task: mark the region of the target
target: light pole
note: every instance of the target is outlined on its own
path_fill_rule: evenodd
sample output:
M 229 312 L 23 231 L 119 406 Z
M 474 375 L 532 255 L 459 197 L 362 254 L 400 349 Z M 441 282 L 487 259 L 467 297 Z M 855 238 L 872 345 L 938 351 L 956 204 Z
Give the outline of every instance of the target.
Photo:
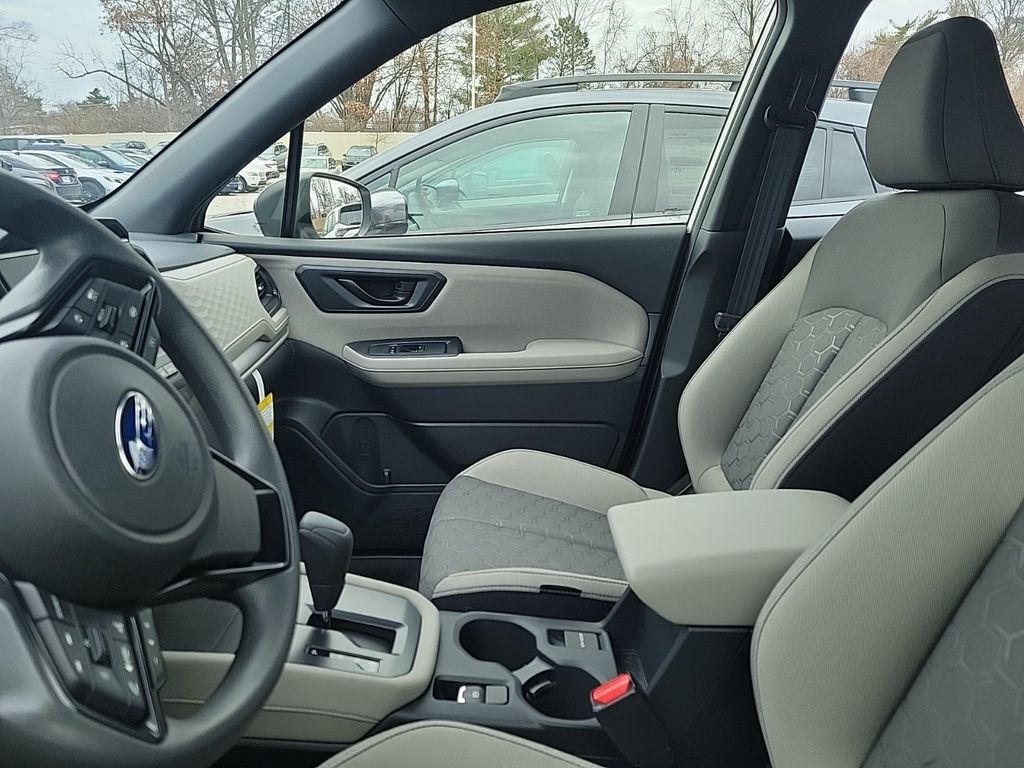
M 471 23 L 471 71 L 470 94 L 470 102 L 471 110 L 476 109 L 477 69 L 477 16 L 473 15 Z

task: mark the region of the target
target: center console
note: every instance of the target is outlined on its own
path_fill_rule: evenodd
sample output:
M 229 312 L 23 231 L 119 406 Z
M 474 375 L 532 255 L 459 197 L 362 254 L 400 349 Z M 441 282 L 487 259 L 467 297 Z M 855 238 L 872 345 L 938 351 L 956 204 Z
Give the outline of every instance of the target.
M 751 628 L 771 589 L 799 555 L 825 533 L 849 506 L 843 499 L 805 491 L 769 491 L 677 497 L 612 508 L 609 518 L 617 550 L 631 588 L 602 622 L 549 619 L 500 613 L 440 611 L 421 594 L 393 585 L 345 574 L 352 537 L 338 521 L 322 516 L 304 518 L 300 530 L 306 572 L 290 656 L 281 680 L 248 736 L 333 751 L 373 733 L 407 723 L 438 719 L 478 724 L 530 739 L 606 766 L 652 768 L 674 765 L 760 766 L 768 763 L 754 701 L 750 672 Z M 168 682 L 161 695 L 170 714 L 183 714 L 212 693 L 232 658 L 227 654 L 168 651 Z

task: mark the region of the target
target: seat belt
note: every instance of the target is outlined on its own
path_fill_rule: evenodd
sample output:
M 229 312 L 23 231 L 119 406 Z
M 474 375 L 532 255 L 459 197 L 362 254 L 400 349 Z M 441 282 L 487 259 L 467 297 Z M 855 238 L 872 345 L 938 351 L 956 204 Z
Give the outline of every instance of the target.
M 714 324 L 721 340 L 756 303 L 771 257 L 776 249 L 772 247 L 775 234 L 784 221 L 788 199 L 787 193 L 795 168 L 799 168 L 805 136 L 815 127 L 817 116 L 807 105 L 820 68 L 816 61 L 805 61 L 794 79 L 789 97 L 785 103 L 773 105 L 766 110 L 764 121 L 771 130 L 768 155 L 726 310 L 715 314 Z

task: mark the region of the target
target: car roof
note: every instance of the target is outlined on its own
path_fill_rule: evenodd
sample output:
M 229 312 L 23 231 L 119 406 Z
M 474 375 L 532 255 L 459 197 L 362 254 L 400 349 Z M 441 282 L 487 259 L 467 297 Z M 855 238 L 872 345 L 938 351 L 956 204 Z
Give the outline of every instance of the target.
M 615 106 L 630 107 L 636 104 L 676 106 L 728 110 L 735 95 L 733 91 L 683 87 L 671 88 L 649 88 L 623 88 L 587 89 L 571 92 L 540 93 L 492 103 L 451 118 L 404 141 L 399 145 L 405 154 L 417 151 L 446 136 L 473 128 L 483 123 L 533 111 L 580 106 Z M 825 101 L 819 117 L 820 121 L 866 128 L 872 104 L 866 102 L 830 98 Z M 358 165 L 352 174 L 364 179 L 394 162 L 395 154 L 390 151 L 384 151 Z

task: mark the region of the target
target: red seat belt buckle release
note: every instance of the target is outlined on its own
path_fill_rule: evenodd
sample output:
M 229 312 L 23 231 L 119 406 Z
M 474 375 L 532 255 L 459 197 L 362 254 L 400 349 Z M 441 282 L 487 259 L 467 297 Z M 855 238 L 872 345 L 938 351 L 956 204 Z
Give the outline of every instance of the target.
M 608 706 L 615 703 L 631 693 L 635 690 L 630 673 L 625 673 L 593 689 L 591 693 L 591 700 L 595 708 Z
M 595 717 L 611 740 L 627 760 L 637 768 L 670 768 L 673 763 L 673 754 L 670 742 L 641 688 L 637 686 L 629 673 L 625 673 L 591 690 L 591 702 Z

